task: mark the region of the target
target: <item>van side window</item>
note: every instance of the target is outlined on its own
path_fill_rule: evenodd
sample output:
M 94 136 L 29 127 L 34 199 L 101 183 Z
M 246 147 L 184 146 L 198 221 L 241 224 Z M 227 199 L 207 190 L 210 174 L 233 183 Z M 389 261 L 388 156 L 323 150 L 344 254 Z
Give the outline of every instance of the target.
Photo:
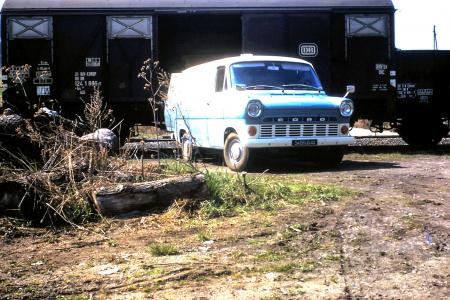
M 215 89 L 216 92 L 222 92 L 224 88 L 225 72 L 225 67 L 223 66 L 221 66 L 217 68 L 216 78 Z

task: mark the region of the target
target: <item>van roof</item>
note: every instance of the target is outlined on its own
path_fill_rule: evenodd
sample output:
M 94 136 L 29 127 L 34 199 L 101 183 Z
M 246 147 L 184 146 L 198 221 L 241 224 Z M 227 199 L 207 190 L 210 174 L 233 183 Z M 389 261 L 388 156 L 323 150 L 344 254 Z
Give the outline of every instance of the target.
M 292 57 L 274 56 L 253 55 L 251 54 L 243 54 L 239 56 L 229 57 L 208 62 L 198 65 L 189 68 L 183 71 L 183 73 L 192 71 L 198 69 L 209 67 L 219 66 L 223 65 L 226 66 L 230 65 L 234 63 L 246 62 L 265 61 L 273 61 L 288 62 L 303 63 L 312 66 L 312 64 L 304 60 Z
M 297 8 L 377 8 L 394 8 L 393 4 L 391 0 L 189 0 L 90 0 L 6 0 L 3 6 L 2 10 L 6 11 L 35 10 L 71 10 L 76 9 L 80 10 L 89 9 L 152 9 L 157 10 L 196 9 L 201 10 L 240 9 L 288 8 L 290 9 Z

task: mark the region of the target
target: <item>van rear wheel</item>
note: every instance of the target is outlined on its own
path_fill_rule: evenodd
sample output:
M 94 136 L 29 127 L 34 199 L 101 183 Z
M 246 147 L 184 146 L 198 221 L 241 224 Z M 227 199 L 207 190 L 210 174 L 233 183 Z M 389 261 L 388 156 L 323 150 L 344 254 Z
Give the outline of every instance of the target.
M 227 137 L 225 142 L 224 149 L 224 159 L 227 166 L 230 170 L 238 172 L 243 171 L 247 167 L 249 156 L 249 149 L 244 145 L 241 142 L 238 135 L 235 133 L 230 133 Z

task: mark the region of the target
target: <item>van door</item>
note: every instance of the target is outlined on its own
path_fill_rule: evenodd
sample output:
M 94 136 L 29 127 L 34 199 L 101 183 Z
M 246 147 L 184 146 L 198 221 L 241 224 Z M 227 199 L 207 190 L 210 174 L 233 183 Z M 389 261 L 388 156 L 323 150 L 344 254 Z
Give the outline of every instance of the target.
M 206 103 L 207 107 L 208 131 L 208 141 L 209 147 L 214 148 L 219 148 L 223 147 L 224 139 L 224 108 L 226 104 L 226 93 L 227 89 L 226 70 L 225 66 L 219 66 L 215 71 L 214 93 L 212 95 L 211 100 Z
M 177 127 L 181 130 L 189 131 L 197 146 L 202 147 L 208 147 L 208 119 L 210 115 L 210 108 L 209 104 L 213 96 L 214 86 L 214 72 L 209 68 L 203 67 L 183 72 L 182 77 L 182 90 L 178 95 L 177 100 L 177 105 L 179 112 L 179 117 L 177 120 Z

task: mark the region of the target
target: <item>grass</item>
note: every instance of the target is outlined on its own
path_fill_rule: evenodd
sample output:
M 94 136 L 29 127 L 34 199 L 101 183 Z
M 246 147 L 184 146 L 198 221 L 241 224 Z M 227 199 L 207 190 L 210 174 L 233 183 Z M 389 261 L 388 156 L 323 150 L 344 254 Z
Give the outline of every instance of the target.
M 341 187 L 319 184 L 303 183 L 301 184 L 289 185 L 294 195 L 288 199 L 290 203 L 299 204 L 310 202 L 326 202 L 337 201 L 343 197 L 348 196 L 352 194 L 352 192 L 348 190 Z
M 410 214 L 412 215 L 403 216 L 401 219 L 402 223 L 405 225 L 408 230 L 424 230 L 425 228 L 424 222 L 422 221 L 418 215 L 414 215 Z
M 247 176 L 243 174 L 216 171 L 216 172 L 206 172 L 206 181 L 210 194 L 209 199 L 200 203 L 199 215 L 207 219 L 216 217 L 233 216 L 258 210 L 267 211 L 275 211 L 286 203 L 297 204 L 301 204 L 318 201 L 323 202 L 337 201 L 341 198 L 345 196 L 351 195 L 351 192 L 341 187 L 306 183 L 287 184 L 279 179 L 275 179 L 269 176 Z
M 197 233 L 197 237 L 200 242 L 210 241 L 211 239 L 211 237 L 207 232 L 201 231 Z
M 291 190 L 285 185 L 277 181 L 264 177 L 249 178 L 249 177 L 241 174 L 224 172 L 216 171 L 218 172 L 210 172 L 206 173 L 206 181 L 210 194 L 209 199 L 201 203 L 200 208 L 200 215 L 204 217 L 209 218 L 224 216 L 232 216 L 243 212 L 247 212 L 257 210 L 273 210 L 279 206 L 279 202 L 291 194 Z
M 150 253 L 154 256 L 168 256 L 175 255 L 179 254 L 179 251 L 177 247 L 171 244 L 169 244 L 163 243 L 165 244 L 159 243 L 154 243 L 156 244 L 151 244 L 149 245 L 149 249 Z
M 108 239 L 108 243 L 107 241 L 109 247 L 117 247 L 119 245 L 118 241 L 111 239 L 109 241 Z
M 317 264 L 313 261 L 307 260 L 308 261 L 300 262 L 294 262 L 277 264 L 267 266 L 262 268 L 260 271 L 264 273 L 270 272 L 285 273 L 291 273 L 297 271 L 304 273 L 312 272 L 313 271 L 317 268 Z
M 256 255 L 254 260 L 258 262 L 270 261 L 268 262 L 280 261 L 282 258 L 283 260 L 283 255 L 281 253 L 273 251 L 274 250 L 269 250 L 259 253 Z
M 187 174 L 198 173 L 198 170 L 193 165 L 181 160 L 164 160 L 162 166 L 163 169 L 166 174 L 171 175 L 180 175 Z

